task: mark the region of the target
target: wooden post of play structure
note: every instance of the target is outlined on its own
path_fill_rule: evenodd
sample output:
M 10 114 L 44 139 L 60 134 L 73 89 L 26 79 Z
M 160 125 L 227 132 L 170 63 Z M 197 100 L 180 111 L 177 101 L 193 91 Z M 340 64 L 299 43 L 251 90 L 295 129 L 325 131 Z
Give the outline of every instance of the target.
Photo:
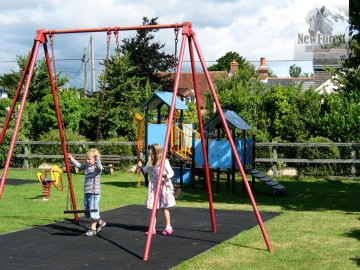
M 138 138 L 137 145 L 137 164 L 140 160 L 140 155 L 142 148 L 142 129 L 141 131 L 142 120 L 143 120 L 140 114 L 136 114 L 135 117 L 135 119 L 137 123 L 137 134 Z M 140 187 L 140 171 L 136 165 L 135 174 L 137 173 L 138 175 L 138 187 Z

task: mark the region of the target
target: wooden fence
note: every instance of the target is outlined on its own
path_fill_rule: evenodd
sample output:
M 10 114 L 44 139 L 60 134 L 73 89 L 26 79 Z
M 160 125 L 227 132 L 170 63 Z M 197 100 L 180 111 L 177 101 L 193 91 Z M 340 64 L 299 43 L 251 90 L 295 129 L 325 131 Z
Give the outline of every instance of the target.
M 344 176 L 358 176 L 360 173 L 360 159 L 357 158 L 360 154 L 360 143 L 281 143 L 255 142 L 255 162 L 256 166 L 264 166 L 272 169 L 274 176 L 278 175 L 279 165 L 286 166 L 292 166 L 296 167 L 303 166 L 324 165 L 324 164 L 341 166 Z M 31 145 L 61 145 L 61 142 L 50 142 L 28 141 L 17 141 L 15 145 L 23 145 L 23 150 L 22 154 L 14 154 L 15 157 L 24 159 L 23 167 L 29 167 L 29 159 L 37 158 L 50 159 L 63 158 L 62 154 L 38 154 L 30 152 Z M 97 145 L 104 147 L 111 146 L 131 146 L 136 148 L 138 142 L 68 142 L 67 146 L 76 146 L 80 147 L 86 145 L 90 147 Z M 300 149 L 304 150 L 317 149 L 318 152 L 315 158 L 307 156 L 297 156 Z M 325 158 L 321 158 L 321 153 L 335 146 L 340 154 L 335 157 L 329 156 L 329 150 Z M 111 155 L 114 157 L 123 160 L 136 160 L 138 156 L 135 156 L 136 151 L 133 151 L 134 155 L 130 156 Z
M 255 156 L 256 154 L 255 163 L 258 164 L 272 164 L 271 170 L 272 169 L 274 176 L 278 175 L 279 164 L 298 167 L 300 165 L 303 167 L 307 165 L 311 166 L 328 164 L 329 166 L 334 165 L 341 166 L 342 170 L 339 170 L 339 175 L 346 176 L 358 176 L 360 172 L 360 159 L 358 159 L 360 152 L 360 143 L 278 143 L 274 142 L 270 143 L 262 142 L 257 142 L 255 148 Z M 330 150 L 325 154 L 325 149 L 335 148 L 339 151 L 339 155 L 335 156 L 329 156 Z M 307 149 L 308 154 L 303 156 L 299 156 L 298 151 L 300 149 Z M 322 158 L 322 154 L 327 157 Z M 313 150 L 317 148 L 317 152 Z M 316 157 L 311 157 L 312 155 Z
M 31 153 L 30 148 L 31 145 L 47 145 L 52 146 L 56 145 L 61 146 L 61 142 L 52 142 L 30 141 L 16 141 L 16 145 L 23 145 L 23 150 L 22 154 L 14 154 L 14 157 L 23 158 L 23 168 L 29 168 L 29 159 L 42 159 L 46 160 L 55 159 L 62 159 L 65 157 L 61 154 L 43 154 Z M 82 149 L 84 146 L 95 147 L 117 146 L 121 147 L 122 146 L 129 146 L 136 147 L 138 142 L 78 142 L 67 142 L 67 146 L 77 146 Z M 133 155 L 135 156 L 108 155 L 102 155 L 102 158 L 105 162 L 113 164 L 116 163 L 118 164 L 121 160 L 136 160 L 137 156 Z

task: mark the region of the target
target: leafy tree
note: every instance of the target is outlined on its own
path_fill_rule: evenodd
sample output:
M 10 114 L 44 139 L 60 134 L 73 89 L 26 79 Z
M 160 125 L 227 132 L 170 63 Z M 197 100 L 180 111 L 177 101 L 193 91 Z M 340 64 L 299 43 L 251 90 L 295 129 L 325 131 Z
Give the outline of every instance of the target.
M 124 55 L 125 52 L 129 54 L 131 66 L 136 67 L 134 70 L 133 68 L 129 77 L 134 76 L 141 78 L 147 78 L 151 84 L 157 85 L 161 84 L 161 79 L 158 74 L 158 72 L 164 72 L 172 70 L 174 68 L 175 56 L 161 51 L 165 45 L 158 42 L 152 42 L 155 37 L 153 33 L 157 33 L 158 29 L 145 29 L 137 31 L 136 37 L 126 38 L 122 40 L 121 51 Z M 143 21 L 142 25 L 157 25 L 158 16 L 149 20 L 147 17 L 143 17 Z M 142 81 L 143 85 L 145 85 L 147 81 Z
M 37 109 L 31 120 L 33 128 L 36 128 L 32 131 L 37 133 L 33 134 L 34 139 L 38 139 L 42 134 L 49 132 L 54 129 L 58 130 L 58 124 L 52 94 L 47 94 L 49 95 L 44 96 L 41 101 L 37 105 Z M 62 119 L 66 132 L 75 133 L 79 133 L 79 124 L 82 113 L 81 104 L 79 101 L 79 99 L 74 92 L 70 92 L 61 91 L 60 98 L 59 102 L 61 111 Z
M 33 102 L 43 99 L 41 98 L 50 93 L 51 93 L 51 86 L 50 82 L 46 63 L 44 58 L 35 66 L 29 90 L 28 95 L 27 101 Z M 19 71 L 12 70 L 11 73 L 0 75 L 0 81 L 1 85 L 7 89 L 9 93 L 9 98 L 13 98 L 25 68 L 28 57 L 16 56 L 16 60 L 19 68 Z M 60 74 L 56 74 L 59 79 L 57 81 L 58 86 L 60 87 L 65 84 L 67 78 L 60 78 Z
M 117 56 L 112 56 L 108 63 L 107 74 L 103 73 L 100 76 L 101 85 L 104 101 L 100 103 L 100 107 L 104 106 L 99 113 L 102 113 L 101 126 L 101 136 L 105 139 L 116 137 L 125 137 L 131 140 L 135 139 L 136 133 L 136 124 L 134 120 L 135 114 L 139 112 L 140 106 L 148 97 L 152 91 L 148 78 L 141 78 L 134 75 L 134 71 L 137 68 L 132 65 L 130 54 L 126 53 L 120 58 Z M 105 80 L 106 78 L 106 83 L 104 86 Z
M 82 115 L 79 122 L 79 133 L 87 138 L 91 141 L 96 141 L 97 138 L 99 134 L 97 129 L 98 127 L 99 119 L 101 104 L 101 93 L 98 92 L 93 94 L 92 98 L 81 99 Z
M 289 71 L 290 77 L 300 77 L 302 72 L 302 71 L 301 67 L 294 64 L 290 66 Z
M 4 74 L 0 76 L 0 82 L 3 87 L 8 91 L 8 95 L 11 100 L 14 96 L 17 88 L 20 81 L 20 79 L 26 64 L 26 57 L 18 56 L 16 56 L 17 66 L 18 64 L 19 70 L 20 71 L 17 71 L 11 70 L 11 73 Z
M 321 106 L 323 96 L 312 87 L 312 88 L 300 93 L 299 97 L 294 105 L 298 107 L 300 112 L 300 118 L 304 123 L 304 135 L 297 139 L 298 141 L 302 141 L 302 138 L 307 139 L 310 137 L 314 137 L 318 136 L 319 132 L 319 119 L 321 112 L 322 107 Z
M 344 61 L 339 70 L 333 70 L 334 77 L 333 78 L 334 84 L 336 85 L 335 92 L 325 97 L 323 104 L 321 113 L 322 113 L 319 123 L 319 129 L 322 135 L 327 137 L 336 142 L 348 142 L 359 141 L 360 137 L 359 134 L 360 116 L 359 112 L 360 96 L 359 92 L 360 84 L 360 12 L 359 14 L 360 5 L 359 1 L 354 0 L 350 0 L 349 18 L 350 20 L 350 33 L 351 39 L 349 43 L 350 51 L 349 58 Z
M 254 84 L 255 70 L 251 68 L 244 68 L 239 70 L 235 75 L 225 79 L 216 78 L 214 83 L 217 95 L 223 109 L 226 109 L 235 111 L 239 111 L 243 105 L 242 98 L 249 95 L 250 91 L 252 91 Z M 213 102 L 210 90 L 207 94 L 207 100 Z M 207 104 L 208 111 L 212 111 L 213 103 Z
M 266 121 L 268 131 L 270 134 L 270 139 L 280 137 L 284 141 L 294 142 L 303 134 L 304 128 L 304 124 L 300 118 L 301 113 L 300 112 L 296 105 L 296 102 L 299 98 L 300 93 L 301 89 L 291 86 L 289 88 L 285 88 L 280 85 L 273 87 L 264 94 L 263 99 L 263 109 L 266 113 Z
M 349 42 L 350 53 L 349 58 L 345 60 L 340 69 L 333 72 L 335 75 L 333 81 L 338 87 L 337 91 L 347 93 L 356 93 L 360 87 L 360 12 L 359 14 L 360 6 L 360 2 L 355 0 L 349 0 L 349 21 L 350 25 L 349 30 L 350 36 L 351 38 Z
M 0 103 L 0 121 L 1 125 L 4 123 L 7 116 L 7 108 L 11 109 L 10 108 L 12 103 L 11 99 L 7 98 L 8 99 L 2 99 Z
M 239 65 L 239 69 L 241 69 L 247 63 L 245 59 L 238 53 L 234 52 L 227 52 L 226 54 L 218 59 L 217 58 L 217 63 L 213 65 L 208 68 L 209 71 L 229 71 L 230 65 L 230 64 L 234 59 Z
M 350 142 L 359 141 L 360 137 L 360 104 L 357 99 L 354 99 L 353 95 L 346 95 L 333 93 L 325 97 L 323 106 L 318 124 L 319 133 L 323 136 L 328 138 L 335 142 Z
M 10 141 L 12 137 L 14 130 L 11 128 L 9 128 L 5 135 L 2 143 L 0 149 L 0 166 L 4 167 L 6 159 L 8 156 L 8 152 L 10 148 Z M 23 160 L 22 158 L 18 158 L 14 156 L 14 154 L 19 154 L 24 152 L 23 150 L 23 146 L 19 145 L 15 145 L 14 150 L 13 148 L 13 156 L 11 160 L 10 165 L 12 167 L 16 167 L 18 168 L 22 166 Z M 20 130 L 17 137 L 18 140 L 25 140 L 26 138 L 22 132 Z
M 302 72 L 302 71 L 301 67 L 296 65 L 297 64 L 293 64 L 289 69 L 289 73 L 290 77 L 296 78 L 301 77 L 312 77 L 313 75 L 313 73 L 308 73 Z
M 337 146 L 330 146 L 326 147 L 322 146 L 316 147 L 303 147 L 299 148 L 296 154 L 296 158 L 309 159 L 311 160 L 316 159 L 341 159 L 340 152 Z M 315 175 L 319 176 L 336 175 L 336 171 L 340 168 L 338 164 L 319 164 L 297 163 L 296 167 L 301 175 Z M 322 137 L 311 137 L 306 143 L 315 143 L 317 144 L 322 143 L 326 143 L 331 144 L 332 142 L 330 139 Z
M 269 68 L 268 72 L 267 73 L 268 77 L 271 78 L 277 78 L 278 77 L 274 72 L 274 71 Z
M 281 138 L 281 141 L 290 142 L 304 141 L 315 133 L 317 129 L 317 123 L 321 109 L 320 105 L 321 95 L 313 90 L 312 88 L 304 92 L 301 85 L 291 85 L 288 87 L 284 87 L 279 85 L 273 87 L 262 95 L 262 108 L 265 121 L 265 125 L 260 128 L 268 131 L 270 140 L 277 138 Z
M 239 69 L 237 73 L 230 77 L 224 79 L 216 78 L 214 84 L 215 90 L 223 110 L 231 110 L 235 112 L 239 115 L 252 127 L 252 131 L 257 135 L 260 133 L 261 127 L 265 126 L 264 118 L 262 115 L 261 95 L 265 89 L 263 84 L 258 80 L 254 79 L 256 75 L 255 69 L 250 66 L 245 65 L 242 69 Z M 207 111 L 206 118 L 211 116 L 213 113 L 213 99 L 210 91 L 206 93 L 207 98 L 206 111 Z
M 198 118 L 197 111 L 197 107 L 195 102 L 190 102 L 188 105 L 188 109 L 186 110 L 184 110 L 184 118 L 183 122 L 186 123 L 191 123 L 198 124 Z

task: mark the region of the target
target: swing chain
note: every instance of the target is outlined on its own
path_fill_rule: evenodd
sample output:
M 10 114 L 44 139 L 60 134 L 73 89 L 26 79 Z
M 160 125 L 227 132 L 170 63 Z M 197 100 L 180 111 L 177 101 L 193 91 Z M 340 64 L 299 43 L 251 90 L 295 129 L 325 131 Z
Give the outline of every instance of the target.
M 115 28 L 114 34 L 116 42 L 116 48 L 117 46 L 116 51 L 117 57 L 119 58 L 119 62 L 120 70 L 122 78 L 122 82 L 124 83 L 124 77 L 123 73 L 122 62 L 120 52 L 119 35 L 118 30 Z
M 58 92 L 58 81 L 56 69 L 55 58 L 54 47 L 54 43 L 53 34 L 51 33 L 49 33 L 50 39 L 50 45 L 52 53 L 52 59 L 53 69 L 53 73 L 55 88 L 57 94 Z
M 96 146 L 99 141 L 101 136 L 101 122 L 103 114 L 104 106 L 105 91 L 107 86 L 107 76 L 109 61 L 109 53 L 110 45 L 111 33 L 110 29 L 108 29 L 107 34 L 107 50 L 106 55 L 104 72 L 103 83 L 101 98 L 101 106 L 99 115 L 97 131 L 96 136 Z
M 57 99 L 58 99 L 59 111 L 61 122 L 62 127 L 64 131 L 64 136 L 65 142 L 67 142 L 67 138 L 65 130 L 65 125 L 63 119 L 62 111 L 61 107 L 60 90 L 58 86 L 58 77 L 56 71 L 55 57 L 54 48 L 54 42 L 53 35 L 54 34 L 50 33 L 50 44 L 52 53 L 53 69 L 53 74 L 55 87 Z M 67 147 L 67 144 L 66 145 Z
M 120 86 L 121 88 L 121 85 L 125 85 L 125 81 L 124 78 L 122 62 L 120 52 L 119 36 L 118 31 L 115 27 L 114 35 L 115 35 L 117 50 L 116 49 L 117 55 L 117 56 L 119 59 L 119 63 L 120 71 L 121 75 L 122 83 Z M 125 100 L 125 104 L 126 104 L 128 108 L 127 109 L 129 119 L 129 123 L 131 122 L 133 118 L 131 114 L 131 110 L 129 107 L 130 102 L 129 104 L 127 93 L 124 94 Z
M 175 44 L 174 59 L 174 70 L 176 70 L 177 64 L 177 54 L 178 38 L 179 28 L 176 26 L 174 30 L 175 36 Z
M 67 199 L 66 204 L 66 212 L 69 208 L 70 194 L 71 190 L 70 192 L 70 185 L 68 185 Z

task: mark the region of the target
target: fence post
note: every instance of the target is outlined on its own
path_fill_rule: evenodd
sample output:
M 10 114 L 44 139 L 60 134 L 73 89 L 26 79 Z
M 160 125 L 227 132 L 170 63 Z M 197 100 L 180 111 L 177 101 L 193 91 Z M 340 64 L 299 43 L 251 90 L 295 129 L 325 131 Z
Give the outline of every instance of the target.
M 277 144 L 275 144 L 272 149 L 273 157 L 273 159 L 277 159 L 278 158 L 277 155 Z M 273 176 L 276 177 L 277 175 L 277 162 L 275 162 L 275 164 L 273 166 Z
M 351 144 L 351 156 L 352 160 L 356 161 L 354 160 L 356 160 L 356 155 L 355 146 L 354 148 L 353 144 Z M 356 168 L 355 163 L 352 163 L 351 166 L 351 176 L 354 177 L 356 176 Z
M 29 169 L 29 161 L 27 157 L 25 157 L 23 163 L 23 167 L 27 169 L 28 167 Z M 28 155 L 29 154 L 29 150 L 27 146 L 27 145 L 24 144 L 24 154 Z

